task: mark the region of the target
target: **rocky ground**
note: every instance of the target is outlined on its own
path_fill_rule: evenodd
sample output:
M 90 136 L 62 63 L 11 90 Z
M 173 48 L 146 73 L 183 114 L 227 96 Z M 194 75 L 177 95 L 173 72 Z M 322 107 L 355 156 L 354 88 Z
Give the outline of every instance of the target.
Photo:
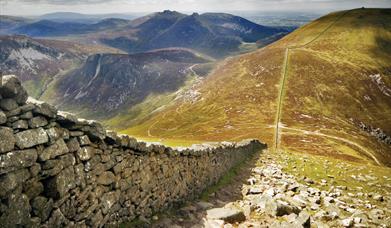
M 391 227 L 391 195 L 389 191 L 391 176 L 387 175 L 379 177 L 374 175 L 364 175 L 361 169 L 356 168 L 348 163 L 339 163 L 347 169 L 354 169 L 357 174 L 345 178 L 353 183 L 357 181 L 374 186 L 376 190 L 372 192 L 365 188 L 354 185 L 339 185 L 338 177 L 334 177 L 330 174 L 321 176 L 317 173 L 315 178 L 297 175 L 294 171 L 298 169 L 305 170 L 301 167 L 306 163 L 316 170 L 315 164 L 304 156 L 297 161 L 293 161 L 288 155 L 282 154 L 278 155 L 265 151 L 254 159 L 250 160 L 240 168 L 235 176 L 226 184 L 200 200 L 188 203 L 181 208 L 163 214 L 155 215 L 150 221 L 145 220 L 139 224 L 155 227 L 244 227 L 387 227 Z M 327 167 L 330 162 L 325 158 L 322 164 Z

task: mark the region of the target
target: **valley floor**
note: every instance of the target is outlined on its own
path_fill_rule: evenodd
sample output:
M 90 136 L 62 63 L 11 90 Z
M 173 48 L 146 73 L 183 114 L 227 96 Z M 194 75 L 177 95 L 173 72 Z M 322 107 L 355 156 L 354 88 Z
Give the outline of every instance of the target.
M 187 203 L 178 209 L 174 209 L 162 214 L 155 215 L 151 221 L 145 220 L 131 226 L 162 227 L 255 227 L 391 227 L 391 169 L 376 166 L 360 164 L 312 156 L 292 154 L 285 152 L 278 154 L 270 152 L 266 150 L 256 155 L 227 175 L 216 185 L 206 191 L 200 199 Z

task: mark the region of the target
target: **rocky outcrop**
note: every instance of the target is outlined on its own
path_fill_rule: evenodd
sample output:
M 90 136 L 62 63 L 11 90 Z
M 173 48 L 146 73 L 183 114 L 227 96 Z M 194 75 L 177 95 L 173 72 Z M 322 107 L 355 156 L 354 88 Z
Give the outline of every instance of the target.
M 119 135 L 114 132 L 105 130 L 98 122 L 80 119 L 69 113 L 59 112 L 51 105 L 28 98 L 26 93 L 16 76 L 3 76 L 0 81 L 0 101 L 2 105 L 0 111 L 0 227 L 87 227 L 98 227 L 114 225 L 134 219 L 139 216 L 147 217 L 176 203 L 195 197 L 208 186 L 216 182 L 231 167 L 241 161 L 255 151 L 266 146 L 255 140 L 238 143 L 225 143 L 178 149 L 140 142 L 126 135 Z
M 368 133 L 370 135 L 374 137 L 379 141 L 389 145 L 391 145 L 391 136 L 386 134 L 382 129 L 373 127 L 374 126 L 367 125 L 362 122 L 360 122 L 356 125 L 364 131 Z

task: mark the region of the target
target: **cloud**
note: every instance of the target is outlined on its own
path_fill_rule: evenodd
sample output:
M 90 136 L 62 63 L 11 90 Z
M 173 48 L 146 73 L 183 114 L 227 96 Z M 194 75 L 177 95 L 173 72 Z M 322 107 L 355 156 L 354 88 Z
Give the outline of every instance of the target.
M 54 12 L 74 12 L 90 14 L 107 13 L 149 12 L 161 11 L 167 9 L 185 12 L 208 12 L 212 11 L 217 12 L 250 11 L 297 11 L 320 12 L 324 13 L 332 11 L 362 7 L 391 7 L 391 0 L 0 0 L 0 14 L 23 15 L 37 15 Z
M 22 3 L 35 4 L 39 4 L 58 5 L 66 5 L 83 4 L 94 4 L 107 3 L 116 1 L 118 0 L 20 0 L 18 1 Z

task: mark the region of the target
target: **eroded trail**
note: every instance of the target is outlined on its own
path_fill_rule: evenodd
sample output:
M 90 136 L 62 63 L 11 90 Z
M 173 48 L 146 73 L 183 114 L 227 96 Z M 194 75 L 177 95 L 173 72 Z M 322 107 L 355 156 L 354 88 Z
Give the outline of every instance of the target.
M 193 202 L 188 202 L 182 207 L 160 215 L 156 216 L 154 221 L 147 227 L 209 227 L 258 227 L 343 227 L 347 222 L 353 227 L 387 227 L 391 222 L 388 218 L 391 209 L 387 208 L 390 186 L 384 185 L 391 177 L 385 177 L 380 174 L 376 176 L 371 168 L 362 169 L 362 167 L 338 161 L 331 169 L 327 160 L 305 158 L 296 160 L 284 153 L 278 154 L 264 150 L 238 168 L 229 181 L 224 181 L 212 187 L 213 191 L 207 191 L 202 198 Z M 300 169 L 308 166 L 326 169 L 313 176 L 303 176 L 294 174 L 286 170 L 287 163 Z M 353 186 L 362 186 L 374 181 L 383 187 L 373 187 L 372 197 L 365 196 L 362 192 L 362 188 L 354 188 Z M 378 201 L 378 196 L 384 196 L 384 201 Z M 350 177 L 349 173 L 354 173 L 358 176 Z M 342 171 L 341 175 L 335 174 Z M 348 188 L 345 184 L 349 184 Z
M 285 134 L 289 134 L 293 132 L 299 132 L 308 135 L 314 135 L 332 139 L 346 143 L 352 146 L 357 148 L 361 151 L 365 153 L 367 155 L 372 158 L 372 160 L 376 162 L 377 165 L 381 165 L 381 164 L 378 159 L 374 156 L 372 152 L 366 148 L 352 141 L 345 138 L 340 137 L 326 134 L 318 132 L 310 131 L 299 129 L 287 127 L 285 127 L 283 125 L 282 129 L 284 129 L 289 130 L 283 133 Z
M 289 64 L 290 54 L 295 50 L 306 47 L 311 44 L 317 40 L 328 31 L 339 21 L 350 11 L 347 11 L 339 17 L 334 21 L 328 25 L 325 29 L 312 39 L 304 44 L 295 46 L 287 47 L 285 51 L 284 61 L 282 65 L 283 67 L 281 75 L 280 84 L 277 101 L 277 108 L 275 120 L 274 146 L 273 144 L 274 151 L 278 150 L 280 146 L 281 134 L 281 125 L 282 127 L 281 119 L 282 117 L 284 96 L 287 85 L 287 79 L 289 75 Z

